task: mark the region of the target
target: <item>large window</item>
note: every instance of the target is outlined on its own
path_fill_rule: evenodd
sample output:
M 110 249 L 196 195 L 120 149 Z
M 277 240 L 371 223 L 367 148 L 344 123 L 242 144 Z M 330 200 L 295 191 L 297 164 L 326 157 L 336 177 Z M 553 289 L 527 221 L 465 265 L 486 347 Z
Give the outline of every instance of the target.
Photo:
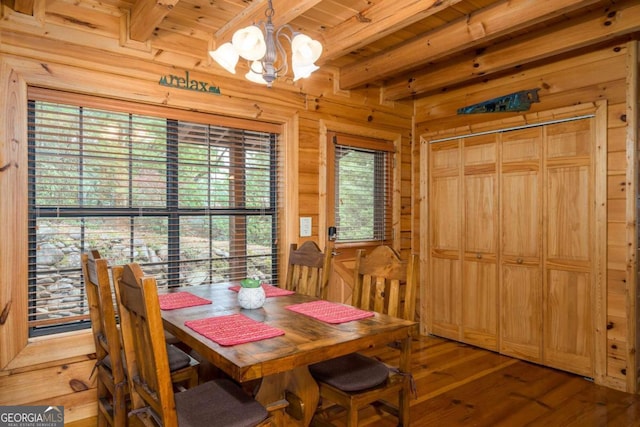
M 147 108 L 141 113 L 138 106 L 69 96 L 62 101 L 44 91 L 33 90 L 29 96 L 29 321 L 31 336 L 86 326 L 88 318 L 80 267 L 80 254 L 89 249 L 97 249 L 110 265 L 138 262 L 146 273 L 155 276 L 162 287 L 188 286 L 254 277 L 277 284 L 277 210 L 278 202 L 277 133 L 250 123 L 220 119 L 221 124 L 213 117 L 182 112 L 173 117 L 165 110 Z
M 391 215 L 392 201 L 391 196 L 393 156 L 393 144 L 390 142 L 355 136 L 332 133 L 333 152 L 334 182 L 335 199 L 334 204 L 334 221 L 336 229 L 336 242 L 343 243 L 389 242 L 392 238 Z

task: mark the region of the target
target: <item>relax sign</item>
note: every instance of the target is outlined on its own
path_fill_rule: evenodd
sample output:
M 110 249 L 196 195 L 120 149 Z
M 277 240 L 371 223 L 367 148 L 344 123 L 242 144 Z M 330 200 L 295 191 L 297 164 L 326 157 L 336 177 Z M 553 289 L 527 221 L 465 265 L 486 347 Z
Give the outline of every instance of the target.
M 220 91 L 219 87 L 213 86 L 206 82 L 197 80 L 192 80 L 189 75 L 189 71 L 185 71 L 185 77 L 172 75 L 162 76 L 159 81 L 160 85 L 181 89 L 215 94 L 219 95 Z

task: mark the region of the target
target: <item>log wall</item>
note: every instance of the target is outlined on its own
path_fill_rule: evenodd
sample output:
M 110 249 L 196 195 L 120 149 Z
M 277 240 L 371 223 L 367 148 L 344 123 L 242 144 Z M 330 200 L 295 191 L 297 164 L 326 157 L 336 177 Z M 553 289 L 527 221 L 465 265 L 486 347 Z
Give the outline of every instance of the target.
M 549 111 L 571 110 L 606 100 L 608 112 L 606 139 L 608 148 L 606 308 L 606 341 L 606 368 L 599 379 L 604 385 L 636 393 L 640 375 L 636 355 L 640 322 L 635 312 L 640 296 L 636 291 L 637 212 L 638 50 L 636 41 L 605 46 L 573 57 L 510 73 L 503 78 L 472 84 L 411 102 L 383 102 L 379 88 L 348 91 L 338 90 L 337 71 L 325 66 L 310 79 L 294 85 L 290 82 L 277 83 L 272 90 L 232 77 L 206 59 L 206 46 L 164 46 L 150 49 L 147 45 L 124 39 L 119 35 L 121 15 L 99 2 L 51 2 L 62 5 L 47 15 L 42 9 L 43 1 L 37 1 L 34 16 L 20 14 L 0 4 L 0 253 L 0 405 L 64 405 L 67 422 L 95 416 L 95 384 L 90 376 L 93 365 L 93 341 L 88 331 L 47 338 L 29 339 L 26 333 L 26 225 L 25 108 L 26 86 L 33 85 L 189 110 L 193 110 L 281 124 L 286 148 L 287 193 L 285 199 L 286 218 L 281 248 L 302 240 L 298 236 L 298 216 L 312 217 L 312 239 L 324 246 L 328 218 L 324 208 L 326 200 L 326 132 L 332 130 L 397 140 L 400 148 L 399 184 L 394 197 L 398 210 L 394 216 L 395 246 L 405 256 L 410 252 L 423 252 L 426 220 L 418 215 L 424 196 L 420 190 L 420 135 L 439 132 L 444 136 L 457 132 L 482 130 L 488 121 L 508 124 L 547 117 Z M 456 109 L 497 96 L 540 86 L 541 102 L 522 114 L 456 116 Z M 157 83 L 161 77 L 186 72 L 194 79 L 220 87 L 220 96 L 168 88 Z M 349 301 L 350 263 L 348 256 L 336 267 L 331 292 L 333 300 Z M 421 285 L 421 304 L 424 300 L 425 286 Z
M 0 311 L 0 405 L 64 405 L 66 422 L 92 418 L 96 414 L 95 379 L 90 377 L 93 366 L 93 342 L 89 331 L 30 339 L 26 327 L 26 88 L 31 85 L 190 110 L 281 124 L 285 151 L 286 186 L 282 248 L 288 248 L 291 242 L 299 242 L 298 216 L 312 217 L 312 239 L 324 246 L 328 219 L 324 209 L 326 197 L 326 166 L 322 159 L 327 130 L 337 130 L 397 140 L 400 151 L 399 188 L 394 196 L 399 205 L 394 221 L 398 237 L 394 245 L 405 254 L 412 248 L 411 129 L 413 108 L 411 103 L 381 103 L 379 90 L 341 91 L 336 89 L 333 70 L 325 66 L 310 79 L 296 86 L 286 81 L 268 89 L 229 75 L 206 60 L 195 60 L 206 56 L 206 45 L 200 54 L 181 55 L 173 51 L 152 52 L 132 42 L 118 43 L 119 19 L 98 8 L 89 13 L 80 4 L 46 15 L 40 13 L 38 1 L 35 16 L 22 15 L 1 4 L 0 35 L 0 166 L 8 165 L 0 174 Z M 187 70 L 191 79 L 208 82 L 220 88 L 221 95 L 169 88 L 158 83 L 162 76 L 183 75 Z M 350 291 L 337 289 L 333 294 L 336 299 L 348 300 Z

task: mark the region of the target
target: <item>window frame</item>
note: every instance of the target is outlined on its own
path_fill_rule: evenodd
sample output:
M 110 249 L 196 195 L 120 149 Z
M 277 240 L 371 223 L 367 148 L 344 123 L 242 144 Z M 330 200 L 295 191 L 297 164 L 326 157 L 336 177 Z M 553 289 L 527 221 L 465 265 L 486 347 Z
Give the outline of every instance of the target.
M 9 126 L 0 128 L 5 144 L 0 147 L 0 165 L 4 168 L 0 178 L 0 191 L 4 197 L 0 201 L 0 233 L 8 237 L 0 242 L 0 344 L 0 369 L 20 369 L 44 363 L 53 363 L 86 358 L 93 350 L 93 340 L 90 329 L 36 338 L 29 338 L 26 314 L 27 300 L 27 200 L 27 143 L 27 89 L 35 87 L 44 87 L 78 93 L 89 93 L 138 103 L 141 109 L 147 105 L 160 106 L 177 111 L 189 111 L 204 114 L 217 114 L 231 119 L 240 118 L 268 123 L 281 128 L 282 150 L 278 154 L 284 173 L 284 185 L 287 191 L 283 192 L 279 226 L 281 242 L 279 258 L 285 257 L 284 247 L 297 240 L 298 226 L 291 218 L 298 218 L 298 181 L 295 176 L 298 166 L 298 117 L 293 109 L 256 108 L 256 99 L 229 96 L 222 102 L 215 96 L 187 91 L 168 90 L 157 84 L 157 79 L 140 77 L 115 80 L 113 74 L 95 69 L 85 69 L 54 63 L 47 63 L 47 72 L 43 72 L 41 61 L 7 57 L 2 60 L 4 72 L 0 76 L 0 83 L 5 89 L 5 95 L 0 101 L 3 111 L 8 112 L 5 121 Z
M 341 247 L 352 246 L 363 246 L 385 244 L 390 244 L 394 237 L 394 231 L 392 223 L 393 213 L 393 177 L 395 166 L 395 148 L 392 141 L 387 141 L 380 139 L 330 131 L 328 135 L 328 150 L 327 163 L 329 171 L 327 177 L 329 193 L 328 198 L 328 210 L 333 213 L 329 223 L 337 228 L 338 237 L 335 241 L 335 246 Z M 374 192 L 373 211 L 374 215 L 373 222 L 373 238 L 361 239 L 340 239 L 340 225 L 338 196 L 339 174 L 338 164 L 339 160 L 336 156 L 336 152 L 346 153 L 350 149 L 363 152 L 371 152 L 374 156 L 374 171 L 379 168 L 379 164 L 383 162 L 384 174 L 374 176 Z M 384 192 L 384 197 L 380 196 L 380 192 Z M 375 203 L 382 199 L 382 203 Z
M 349 257 L 354 253 L 355 249 L 377 246 L 378 242 L 366 243 L 337 243 L 328 239 L 328 229 L 332 224 L 333 202 L 333 181 L 329 164 L 332 160 L 332 146 L 331 132 L 335 132 L 353 136 L 388 141 L 389 147 L 393 147 L 393 166 L 391 188 L 391 215 L 392 239 L 388 244 L 398 251 L 402 250 L 401 227 L 400 221 L 401 213 L 401 183 L 402 175 L 401 168 L 396 166 L 401 163 L 402 145 L 407 136 L 402 134 L 368 126 L 363 126 L 345 122 L 321 119 L 319 123 L 320 139 L 320 147 L 319 190 L 320 194 L 319 201 L 320 205 L 327 208 L 320 210 L 318 219 L 321 239 L 325 240 L 326 247 L 336 250 L 336 254 L 340 254 L 340 258 Z

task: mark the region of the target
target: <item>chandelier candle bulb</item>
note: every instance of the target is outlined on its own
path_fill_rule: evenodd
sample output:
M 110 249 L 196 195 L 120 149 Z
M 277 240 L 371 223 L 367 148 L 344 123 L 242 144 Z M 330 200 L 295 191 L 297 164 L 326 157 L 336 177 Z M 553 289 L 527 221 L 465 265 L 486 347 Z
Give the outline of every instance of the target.
M 210 56 L 220 65 L 228 71 L 233 74 L 235 74 L 235 68 L 237 63 L 239 59 L 239 56 L 231 43 L 227 42 L 222 45 L 215 51 L 210 51 Z
M 266 53 L 267 49 L 263 35 L 259 27 L 255 26 L 250 26 L 236 32 L 233 36 L 232 41 L 232 45 L 239 56 L 250 61 L 260 60 Z

